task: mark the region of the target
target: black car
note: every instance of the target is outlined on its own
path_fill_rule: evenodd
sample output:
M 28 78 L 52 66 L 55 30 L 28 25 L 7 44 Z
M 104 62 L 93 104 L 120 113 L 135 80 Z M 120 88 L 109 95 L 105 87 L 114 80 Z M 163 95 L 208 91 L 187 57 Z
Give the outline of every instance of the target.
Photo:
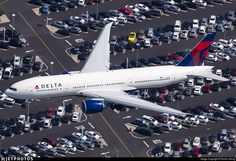
M 60 126 L 61 125 L 60 118 L 59 116 L 54 116 L 56 117 L 52 118 L 51 123 L 53 126 Z
M 153 133 L 154 132 L 150 129 L 145 127 L 137 127 L 134 131 L 134 132 L 147 136 L 151 136 Z
M 183 91 L 178 91 L 175 96 L 176 96 L 177 101 L 178 100 L 180 100 L 184 99 L 184 96 Z
M 217 141 L 217 136 L 215 135 L 210 135 L 208 138 L 211 143 L 215 143 L 213 142 Z
M 223 81 L 219 83 L 220 87 L 223 88 L 229 88 L 230 86 L 230 82 L 228 81 Z
M 89 25 L 89 29 L 96 31 L 98 30 L 98 27 L 95 22 L 89 22 L 88 25 Z
M 49 11 L 53 12 L 57 12 L 58 10 L 58 4 L 56 3 L 52 3 L 49 7 Z
M 185 150 L 182 154 L 182 157 L 192 157 L 191 151 L 187 150 L 186 152 Z
M 162 44 L 158 37 L 154 37 L 156 38 L 151 39 L 151 44 L 154 45 L 161 45 Z
M 184 23 L 183 21 L 182 27 L 181 25 L 182 30 L 188 30 L 188 32 L 191 28 L 191 23 L 187 21 L 185 21 Z
M 195 9 L 199 8 L 197 7 L 199 6 L 195 3 L 191 2 L 186 2 L 185 5 L 190 8 Z
M 231 104 L 226 101 L 221 101 L 220 100 L 219 105 L 224 107 L 224 108 L 229 110 L 233 108 Z
M 67 2 L 66 5 L 66 7 L 71 8 L 75 8 L 75 4 L 74 3 L 70 1 L 71 2 Z
M 18 119 L 9 118 L 11 119 L 6 120 L 5 125 L 7 127 L 12 127 L 12 128 L 16 126 L 17 120 Z
M 152 17 L 149 11 L 146 11 L 142 12 L 142 15 L 145 16 L 145 17 L 150 19 Z
M 55 32 L 57 33 L 64 36 L 70 36 L 70 30 L 68 29 L 60 29 Z
M 33 56 L 31 55 L 27 55 L 23 57 L 23 64 L 32 64 L 33 62 Z
M 44 111 L 38 111 L 36 114 L 35 118 L 40 121 L 44 121 L 45 117 L 45 115 L 46 115 Z
M 224 150 L 225 149 L 229 150 L 231 148 L 230 143 L 231 142 L 226 141 L 222 143 L 221 146 Z
M 85 144 L 81 143 L 77 143 L 73 145 L 78 149 L 79 150 L 80 150 L 84 151 L 88 149 L 88 148 Z
M 74 143 L 78 143 L 79 141 L 80 140 L 76 137 L 72 135 L 68 135 L 63 137 L 69 140 Z
M 226 101 L 230 103 L 231 104 L 236 107 L 236 98 L 230 97 L 229 98 L 228 97 Z
M 36 131 L 44 129 L 43 128 L 43 122 L 36 121 L 35 123 L 31 125 L 31 129 Z
M 80 46 L 75 46 L 71 48 L 70 51 L 72 54 L 80 54 L 81 53 L 80 50 Z
M 217 91 L 221 91 L 221 88 L 219 83 L 214 83 L 212 86 L 212 91 L 219 92 Z
M 0 48 L 4 49 L 8 49 L 9 47 L 7 42 L 5 42 L 1 41 L 0 44 Z
M 36 5 L 40 5 L 44 2 L 41 0 L 31 0 L 28 2 Z
M 154 126 L 153 131 L 155 133 L 162 134 L 163 132 L 162 128 L 157 126 Z
M 4 109 L 6 106 L 5 107 L 6 103 L 4 101 L 0 101 L 0 109 Z
M 137 60 L 140 62 L 145 66 L 148 66 L 148 61 L 146 59 L 142 58 Z
M 163 154 L 162 149 L 162 147 L 161 146 L 157 146 L 153 148 L 151 152 L 153 156 L 161 156 Z
M 17 67 L 18 68 L 14 68 L 12 71 L 12 75 L 15 76 L 20 76 L 22 72 L 21 68 Z
M 161 64 L 161 61 L 159 59 L 152 57 L 154 58 L 149 58 L 148 60 L 150 66 L 150 64 L 154 65 Z
M 10 39 L 9 44 L 10 46 L 19 47 L 21 48 L 25 46 L 25 44 L 23 42 L 16 38 L 12 38 L 14 39 Z
M 186 5 L 184 4 L 178 3 L 180 4 L 176 4 L 176 6 L 180 8 L 182 10 L 186 11 L 188 9 Z
M 191 109 L 191 113 L 193 114 L 200 115 L 202 114 L 202 111 L 198 108 L 194 107 L 196 108 Z
M 5 126 L 5 120 L 4 119 L 0 119 L 0 130 L 4 130 L 8 127 Z
M 58 10 L 61 11 L 65 11 L 67 8 L 66 4 L 64 3 L 58 3 Z
M 161 38 L 159 40 L 163 42 L 167 42 L 169 45 L 171 42 L 171 33 L 169 32 L 165 32 L 167 33 L 163 33 L 165 34 L 159 37 Z
M 201 147 L 200 150 L 200 154 L 204 154 L 205 155 L 209 153 L 209 147 L 205 145 Z
M 17 123 L 15 127 L 12 129 L 13 133 L 20 135 L 24 134 L 23 133 L 23 124 L 21 123 Z
M 13 130 L 12 132 L 12 128 L 7 128 L 7 129 L 2 131 L 3 136 L 9 137 L 13 137 L 14 135 Z
M 36 122 L 36 115 L 34 113 L 30 113 L 29 116 L 29 121 L 32 125 L 33 124 Z
M 40 62 L 35 62 L 32 67 L 32 68 L 34 71 L 38 71 L 41 70 L 42 66 L 42 63 Z
M 78 27 L 82 30 L 80 31 L 87 32 L 88 32 L 89 26 L 88 24 L 80 24 L 76 27 Z
M 225 114 L 222 112 L 218 111 L 214 111 L 213 114 L 214 117 L 224 119 L 225 118 Z
M 204 136 L 202 137 L 201 138 L 201 144 L 204 145 L 208 145 L 209 143 L 208 137 Z
M 66 105 L 65 108 L 65 112 L 68 113 L 73 113 L 74 111 L 74 106 L 76 106 L 72 103 L 70 103 Z
M 5 60 L 3 64 L 3 68 L 11 67 L 12 65 L 12 61 L 8 60 Z

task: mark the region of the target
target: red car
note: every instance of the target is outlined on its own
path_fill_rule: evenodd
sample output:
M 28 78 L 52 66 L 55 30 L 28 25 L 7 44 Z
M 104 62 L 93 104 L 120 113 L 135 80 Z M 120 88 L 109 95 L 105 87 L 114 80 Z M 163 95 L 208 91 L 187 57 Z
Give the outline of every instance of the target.
M 236 76 L 236 67 L 235 67 L 231 69 L 231 74 L 232 76 Z
M 118 11 L 126 15 L 132 15 L 134 12 L 132 10 L 125 8 L 118 8 Z
M 203 92 L 206 93 L 210 93 L 212 89 L 212 86 L 209 84 L 205 84 L 202 89 Z
M 46 115 L 47 118 L 52 118 L 54 115 L 54 109 L 52 108 L 48 108 Z
M 173 145 L 173 150 L 176 151 L 180 151 L 181 149 L 181 142 L 177 141 L 178 142 L 174 142 Z
M 157 100 L 156 98 L 157 103 L 164 103 L 165 101 L 165 95 L 159 94 L 161 95 L 157 96 Z
M 164 116 L 160 115 L 157 115 L 152 117 L 158 121 L 158 122 L 166 124 L 168 122 L 168 118 Z
M 176 56 L 176 53 L 172 52 L 170 53 L 168 53 L 168 57 L 171 59 L 175 60 Z
M 167 93 L 167 87 L 162 87 L 159 89 L 159 93 Z
M 192 149 L 192 153 L 194 157 L 199 157 L 200 152 L 200 148 L 198 147 L 196 147 Z
M 69 123 L 70 121 L 70 116 L 69 115 L 65 115 L 61 118 L 61 122 L 64 123 Z

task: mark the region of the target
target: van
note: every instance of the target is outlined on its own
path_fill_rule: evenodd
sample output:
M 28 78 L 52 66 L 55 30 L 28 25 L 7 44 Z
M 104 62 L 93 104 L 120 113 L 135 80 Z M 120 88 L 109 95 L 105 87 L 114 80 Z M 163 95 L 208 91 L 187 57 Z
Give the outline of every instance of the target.
M 154 9 L 150 10 L 150 13 L 151 15 L 161 17 L 163 15 L 163 11 L 159 9 Z
M 180 20 L 176 20 L 175 23 L 174 28 L 174 32 L 180 32 L 181 30 L 181 21 Z
M 16 101 L 12 98 L 8 97 L 4 99 L 4 102 L 9 105 L 13 105 L 15 102 Z

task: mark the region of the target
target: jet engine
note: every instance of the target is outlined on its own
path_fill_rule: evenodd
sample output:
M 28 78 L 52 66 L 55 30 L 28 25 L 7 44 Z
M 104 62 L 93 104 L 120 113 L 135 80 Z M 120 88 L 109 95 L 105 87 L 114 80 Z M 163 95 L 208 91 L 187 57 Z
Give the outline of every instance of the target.
M 94 99 L 84 100 L 83 99 L 82 107 L 82 111 L 86 114 L 90 114 L 102 112 L 105 107 L 104 99 L 98 98 L 92 98 Z

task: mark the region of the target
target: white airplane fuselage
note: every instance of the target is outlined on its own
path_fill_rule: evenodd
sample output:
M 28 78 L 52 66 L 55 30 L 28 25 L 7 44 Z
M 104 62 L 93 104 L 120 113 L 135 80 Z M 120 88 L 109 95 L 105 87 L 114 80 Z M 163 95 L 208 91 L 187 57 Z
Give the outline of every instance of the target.
M 191 75 L 191 73 L 198 73 L 202 72 L 211 71 L 212 66 L 189 66 L 185 67 L 175 66 L 155 66 L 153 67 L 148 67 L 116 70 L 112 70 L 105 72 L 77 73 L 79 74 L 66 74 L 50 76 L 42 76 L 26 79 L 16 83 L 11 86 L 14 90 L 7 89 L 6 94 L 13 98 L 22 99 L 34 99 L 43 98 L 64 96 L 75 95 L 82 95 L 83 90 L 100 88 L 105 89 L 120 89 L 125 91 L 137 89 L 148 88 L 154 88 L 161 87 L 169 85 L 174 84 L 187 79 L 187 75 Z

